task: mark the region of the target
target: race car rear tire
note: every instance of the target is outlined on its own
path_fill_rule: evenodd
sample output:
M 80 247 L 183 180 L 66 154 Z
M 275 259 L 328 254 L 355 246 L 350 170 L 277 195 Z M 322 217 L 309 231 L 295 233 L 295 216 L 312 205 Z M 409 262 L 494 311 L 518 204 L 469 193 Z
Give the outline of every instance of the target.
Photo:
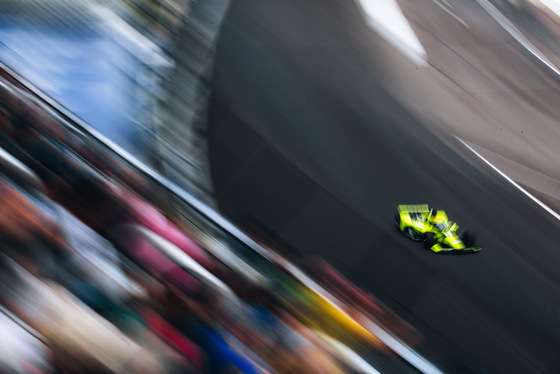
M 405 227 L 403 231 L 404 235 L 411 239 L 415 241 L 424 241 L 425 239 L 425 234 L 418 234 L 412 227 L 408 226 L 409 227 Z
M 423 234 L 419 234 L 415 231 L 413 227 L 408 226 L 403 228 L 402 230 L 400 227 L 401 220 L 400 218 L 400 214 L 397 212 L 394 220 L 396 228 L 400 231 L 406 236 L 412 240 L 417 241 L 423 241 L 425 237 L 425 235 Z

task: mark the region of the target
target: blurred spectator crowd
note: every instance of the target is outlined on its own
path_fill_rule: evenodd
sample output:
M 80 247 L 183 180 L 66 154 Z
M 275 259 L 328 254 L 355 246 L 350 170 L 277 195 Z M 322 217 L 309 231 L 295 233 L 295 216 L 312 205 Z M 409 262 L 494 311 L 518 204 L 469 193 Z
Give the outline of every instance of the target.
M 59 113 L 34 97 L 15 81 L 5 76 L 0 84 L 0 373 L 328 373 L 375 372 L 375 365 L 399 362 L 394 353 L 372 332 L 371 325 L 379 326 L 412 347 L 420 341 L 416 331 L 376 299 L 355 287 L 326 262 L 318 258 L 290 260 L 266 246 L 266 255 L 255 251 L 234 237 L 193 216 L 180 219 L 167 208 L 161 208 L 162 192 L 139 173 L 77 128 L 68 125 Z

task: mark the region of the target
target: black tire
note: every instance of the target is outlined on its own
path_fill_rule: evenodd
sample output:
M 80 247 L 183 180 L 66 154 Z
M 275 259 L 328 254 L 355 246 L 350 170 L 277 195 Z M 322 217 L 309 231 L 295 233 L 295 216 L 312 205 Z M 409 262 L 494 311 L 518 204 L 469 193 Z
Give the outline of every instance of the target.
M 401 215 L 397 212 L 394 220 L 396 228 L 407 237 L 415 241 L 423 241 L 425 237 L 425 234 L 418 234 L 412 227 L 408 226 L 401 230 L 400 225 L 401 221 L 400 216 Z
M 475 238 L 474 235 L 467 231 L 464 231 L 460 236 L 461 240 L 462 240 L 466 247 L 471 247 L 473 246 L 475 242 Z
M 418 242 L 426 240 L 425 239 L 425 234 L 418 234 L 413 228 L 409 226 L 410 227 L 405 227 L 403 231 L 404 235 L 413 240 Z
M 433 233 L 429 232 L 425 234 L 424 247 L 425 249 L 430 250 L 431 250 L 432 246 L 436 244 L 436 241 L 435 236 Z

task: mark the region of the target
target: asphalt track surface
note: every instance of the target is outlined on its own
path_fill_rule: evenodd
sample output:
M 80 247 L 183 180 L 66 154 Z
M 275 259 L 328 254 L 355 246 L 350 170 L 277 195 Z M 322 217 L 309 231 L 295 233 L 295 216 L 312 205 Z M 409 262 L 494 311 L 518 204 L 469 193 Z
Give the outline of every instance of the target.
M 418 350 L 446 373 L 560 373 L 560 233 L 558 220 L 541 208 L 472 153 L 456 137 L 463 139 L 527 190 L 555 208 L 554 186 L 560 172 L 557 168 L 558 113 L 558 78 L 538 62 L 475 1 L 400 0 L 400 4 L 428 53 L 429 66 L 415 66 L 367 27 L 353 2 L 308 0 L 234 0 L 220 38 L 215 75 L 213 100 L 236 111 L 240 118 L 292 163 L 365 221 L 372 240 L 367 250 L 347 248 L 339 266 L 358 285 L 371 290 L 420 331 L 425 338 Z M 450 218 L 477 234 L 484 251 L 471 256 L 434 255 L 397 233 L 391 222 L 397 203 L 428 203 L 446 210 Z M 501 10 L 554 59 L 556 25 L 535 11 L 532 15 L 500 1 Z M 242 201 L 231 199 L 221 203 L 224 210 L 242 209 Z

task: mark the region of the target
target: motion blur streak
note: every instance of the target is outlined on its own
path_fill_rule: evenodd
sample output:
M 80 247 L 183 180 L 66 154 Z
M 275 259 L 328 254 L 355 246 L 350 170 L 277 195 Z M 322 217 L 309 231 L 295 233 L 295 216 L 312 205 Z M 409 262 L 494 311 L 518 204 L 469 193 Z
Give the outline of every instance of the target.
M 513 37 L 525 48 L 539 60 L 555 73 L 560 76 L 560 70 L 535 46 L 506 18 L 487 0 L 477 0 L 478 3 Z

